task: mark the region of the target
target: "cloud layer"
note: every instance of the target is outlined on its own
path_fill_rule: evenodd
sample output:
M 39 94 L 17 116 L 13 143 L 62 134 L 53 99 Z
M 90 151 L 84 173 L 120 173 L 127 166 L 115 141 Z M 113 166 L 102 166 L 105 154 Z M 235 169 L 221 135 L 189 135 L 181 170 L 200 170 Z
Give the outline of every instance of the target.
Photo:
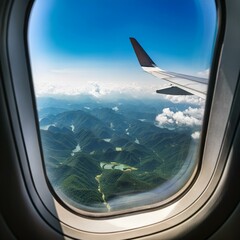
M 183 111 L 179 111 L 173 112 L 175 111 L 170 110 L 170 108 L 164 108 L 161 114 L 157 115 L 155 121 L 156 119 L 156 125 L 159 127 L 166 128 L 170 129 L 178 127 L 179 128 L 192 128 L 194 132 L 191 135 L 193 139 L 198 139 L 200 136 L 200 131 L 197 131 L 201 128 L 203 117 L 204 111 L 204 107 L 196 108 L 189 107 Z
M 202 118 L 204 111 L 204 109 L 202 108 L 194 108 L 190 107 L 183 111 L 180 111 L 174 112 L 169 109 L 171 108 L 164 108 L 161 114 L 157 115 L 156 118 L 156 119 L 158 126 L 163 126 L 163 127 L 167 125 L 183 126 L 201 126 L 202 122 Z
M 203 105 L 205 104 L 205 100 L 199 97 L 192 95 L 166 95 L 165 98 L 166 99 L 174 103 L 186 103 L 200 105 L 204 106 Z

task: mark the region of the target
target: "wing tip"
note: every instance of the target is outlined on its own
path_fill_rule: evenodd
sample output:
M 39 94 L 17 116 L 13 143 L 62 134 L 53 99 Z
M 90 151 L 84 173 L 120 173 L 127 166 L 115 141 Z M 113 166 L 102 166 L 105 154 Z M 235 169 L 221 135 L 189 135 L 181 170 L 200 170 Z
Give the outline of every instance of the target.
M 156 65 L 153 61 L 149 56 L 138 42 L 134 37 L 129 37 L 130 40 L 133 47 L 135 53 L 141 66 L 144 67 L 156 67 Z
M 160 94 L 173 95 L 193 95 L 193 94 L 185 90 L 175 86 L 171 86 L 169 87 L 157 90 L 156 89 L 156 93 Z

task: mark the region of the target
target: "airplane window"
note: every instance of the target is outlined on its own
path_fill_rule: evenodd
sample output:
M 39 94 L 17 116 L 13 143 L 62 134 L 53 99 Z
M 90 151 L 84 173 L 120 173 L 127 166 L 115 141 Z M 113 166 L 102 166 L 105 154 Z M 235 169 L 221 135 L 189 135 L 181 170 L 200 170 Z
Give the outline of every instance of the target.
M 199 164 L 199 151 L 208 81 L 217 30 L 217 18 L 215 0 L 188 0 L 184 1 L 172 0 L 123 0 L 119 1 L 75 0 L 49 0 L 35 2 L 30 18 L 28 34 L 28 41 L 43 153 L 46 173 L 52 189 L 63 204 L 88 212 L 113 214 L 119 211 L 129 211 L 158 205 L 187 187 Z

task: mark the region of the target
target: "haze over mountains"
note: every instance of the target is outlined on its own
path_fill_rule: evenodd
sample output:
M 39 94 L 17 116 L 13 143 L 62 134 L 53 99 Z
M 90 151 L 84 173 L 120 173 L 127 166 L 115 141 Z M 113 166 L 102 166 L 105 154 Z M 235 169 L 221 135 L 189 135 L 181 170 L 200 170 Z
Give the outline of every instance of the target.
M 92 98 L 88 96 L 82 96 L 81 99 L 71 99 L 37 98 L 42 143 L 47 174 L 55 192 L 67 202 L 84 210 L 99 212 L 115 211 L 157 202 L 159 197 L 155 193 L 154 197 L 141 200 L 137 198 L 130 203 L 123 200 L 127 196 L 133 196 L 144 193 L 153 192 L 162 185 L 176 176 L 186 161 L 190 148 L 194 145 L 196 152 L 198 138 L 194 138 L 193 134 L 200 131 L 201 126 L 194 120 L 197 114 L 196 105 L 182 104 L 174 104 L 169 101 L 158 101 L 151 99 L 133 99 L 101 100 Z M 182 124 L 178 126 L 180 113 L 193 124 Z M 159 122 L 157 116 L 165 114 L 162 118 L 169 121 Z M 189 112 L 194 113 L 194 116 L 188 116 Z M 172 116 L 173 121 L 169 120 Z

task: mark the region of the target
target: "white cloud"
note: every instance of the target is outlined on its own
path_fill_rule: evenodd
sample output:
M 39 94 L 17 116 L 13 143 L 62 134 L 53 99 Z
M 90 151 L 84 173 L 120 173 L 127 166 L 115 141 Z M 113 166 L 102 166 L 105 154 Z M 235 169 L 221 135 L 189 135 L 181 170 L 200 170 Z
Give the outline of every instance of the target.
M 191 137 L 195 140 L 199 139 L 200 137 L 200 131 L 198 131 L 194 132 L 192 135 L 191 133 Z
M 174 103 L 189 103 L 199 105 L 203 105 L 205 104 L 205 100 L 201 98 L 194 95 L 166 95 L 165 98 L 170 101 Z
M 173 119 L 169 118 L 163 114 L 159 114 L 156 118 L 156 122 L 157 121 L 159 126 L 167 125 L 172 124 L 174 123 Z
M 63 69 L 61 74 L 55 70 L 51 72 L 49 76 L 45 77 L 43 76 L 39 81 L 34 80 L 35 91 L 37 96 L 56 95 L 80 95 L 82 94 L 87 95 L 91 95 L 98 98 L 110 95 L 119 95 L 123 96 L 125 95 L 135 97 L 137 98 L 145 96 L 145 97 L 152 98 L 156 97 L 159 98 L 159 95 L 154 91 L 158 88 L 154 84 L 144 83 L 139 83 L 132 81 L 133 82 L 118 81 L 102 80 L 102 79 L 94 81 L 93 80 L 85 81 L 82 80 L 81 76 L 75 76 L 67 73 L 67 69 Z
M 157 115 L 156 118 L 157 126 L 162 127 L 174 127 L 178 126 L 183 127 L 197 127 L 201 126 L 204 112 L 204 108 L 194 108 L 190 107 L 183 111 L 172 112 L 169 108 L 164 108 L 161 114 Z
M 90 82 L 86 87 L 86 88 L 81 90 L 85 93 L 87 93 L 93 96 L 98 98 L 99 97 L 104 96 L 108 94 L 109 94 L 110 91 L 108 89 L 100 87 L 101 86 L 97 83 L 95 82 Z
M 117 111 L 115 112 L 119 111 L 119 109 L 116 105 L 116 107 L 113 107 L 112 110 Z
M 201 121 L 198 119 L 190 115 L 188 115 L 183 112 L 177 111 L 179 112 L 177 112 L 173 115 L 173 119 L 174 119 L 176 124 L 182 126 L 197 126 L 201 125 Z
M 174 113 L 175 112 L 171 111 L 169 108 L 165 108 L 164 107 L 163 112 L 166 116 L 172 117 Z
M 194 108 L 190 107 L 184 111 L 184 114 L 189 115 L 197 119 L 202 119 L 203 113 L 204 115 L 204 109 L 203 107 L 199 108 Z

